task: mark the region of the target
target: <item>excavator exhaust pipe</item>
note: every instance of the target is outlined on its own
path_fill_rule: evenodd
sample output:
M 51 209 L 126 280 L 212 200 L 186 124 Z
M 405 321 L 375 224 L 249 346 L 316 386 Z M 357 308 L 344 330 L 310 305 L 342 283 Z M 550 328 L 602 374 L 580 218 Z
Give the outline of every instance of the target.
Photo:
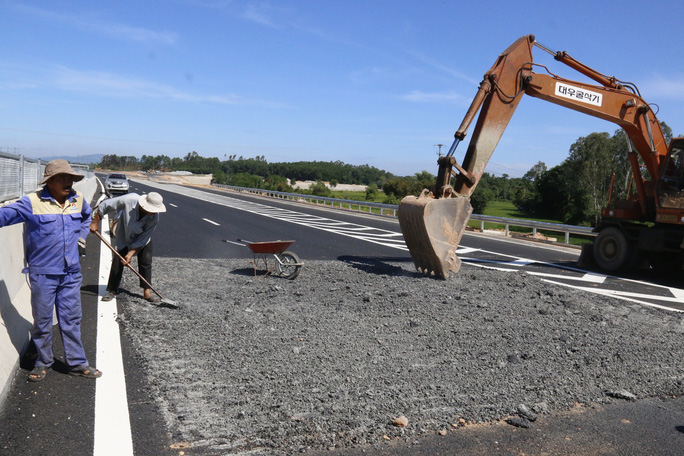
M 468 197 L 461 197 L 435 198 L 427 189 L 419 196 L 405 196 L 399 205 L 398 216 L 400 227 L 416 268 L 420 272 L 426 275 L 447 279 L 450 274 L 459 272 L 461 261 L 455 253 L 472 212 L 472 207 Z

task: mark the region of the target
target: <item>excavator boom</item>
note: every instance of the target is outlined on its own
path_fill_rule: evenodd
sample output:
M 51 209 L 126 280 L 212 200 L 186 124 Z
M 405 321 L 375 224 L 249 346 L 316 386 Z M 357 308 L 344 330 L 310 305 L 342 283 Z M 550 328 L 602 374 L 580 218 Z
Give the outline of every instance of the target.
M 533 37 L 521 37 L 500 55 L 493 66 L 485 75 L 476 95 L 455 135 L 455 140 L 446 156 L 440 158 L 437 182 L 432 192 L 426 190 L 419 196 L 406 196 L 400 203 L 398 216 L 401 229 L 417 270 L 425 274 L 445 278 L 459 271 L 461 263 L 455 253 L 472 211 L 469 199 L 484 171 L 486 165 L 514 112 L 520 100 L 519 92 L 522 82 L 520 70 L 532 59 L 531 49 L 534 41 Z M 468 128 L 478 111 L 490 113 L 487 123 L 481 114 L 462 166 L 457 165 L 453 152 L 466 135 Z M 451 184 L 454 167 L 458 170 L 455 189 Z
M 459 270 L 461 262 L 455 253 L 472 211 L 469 200 L 485 170 L 488 162 L 523 96 L 527 95 L 615 123 L 624 129 L 651 177 L 658 177 L 668 155 L 667 144 L 659 123 L 648 104 L 638 95 L 638 91 L 619 82 L 616 78 L 606 76 L 577 61 L 564 52 L 554 53 L 536 42 L 532 34 L 518 39 L 498 57 L 493 66 L 487 71 L 446 155 L 438 160 L 439 167 L 435 188 L 423 190 L 420 196 L 407 196 L 400 202 L 398 215 L 402 232 L 417 269 L 424 274 L 445 278 Z M 535 73 L 532 51 L 534 44 L 553 55 L 556 60 L 601 84 L 595 85 L 565 79 L 552 74 Z M 654 220 L 654 186 L 644 182 L 636 153 L 631 153 L 630 160 L 636 184 L 639 206 L 629 215 L 636 220 Z M 476 123 L 462 163 L 460 166 L 453 155 L 456 148 L 463 139 L 476 116 Z

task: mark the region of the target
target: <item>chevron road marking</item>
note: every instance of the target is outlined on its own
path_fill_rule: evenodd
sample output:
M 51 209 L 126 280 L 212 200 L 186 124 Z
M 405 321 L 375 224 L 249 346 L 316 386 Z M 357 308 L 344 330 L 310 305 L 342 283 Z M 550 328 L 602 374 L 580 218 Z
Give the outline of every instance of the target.
M 401 233 L 294 211 L 289 209 L 279 208 L 256 202 L 240 200 L 226 195 L 221 195 L 171 184 L 163 184 L 145 181 L 146 185 L 166 191 L 263 216 L 377 244 L 406 251 L 408 250 Z M 684 290 L 676 289 L 645 282 L 592 273 L 581 269 L 527 259 L 479 249 L 461 247 L 456 252 L 464 263 L 474 266 L 506 272 L 522 271 L 552 283 L 558 283 L 550 279 L 586 282 L 594 284 L 603 284 L 607 278 L 630 282 L 645 286 L 669 290 L 673 298 L 637 293 L 627 293 L 597 288 L 572 287 L 594 293 L 611 296 L 653 306 L 642 299 L 648 299 L 679 303 L 684 301 Z M 519 269 L 532 264 L 537 264 L 575 272 L 578 276 L 569 276 Z M 462 255 L 476 252 L 511 258 L 507 260 L 494 260 L 462 257 Z M 565 286 L 572 285 L 559 283 Z
M 655 299 L 668 302 L 682 303 L 683 302 L 681 298 L 670 298 L 658 296 L 628 292 L 624 292 L 613 290 L 599 289 L 575 286 L 551 280 L 543 279 L 546 282 L 555 284 L 580 290 L 594 293 L 615 298 L 639 303 L 643 305 L 669 311 L 683 313 L 684 310 L 663 306 L 646 301 L 642 299 Z
M 567 280 L 580 281 L 595 283 L 600 284 L 605 283 L 607 276 L 602 276 L 595 274 L 588 273 L 578 277 L 555 274 L 544 273 L 533 271 L 527 271 L 527 273 L 531 275 L 538 276 L 546 278 L 554 278 Z

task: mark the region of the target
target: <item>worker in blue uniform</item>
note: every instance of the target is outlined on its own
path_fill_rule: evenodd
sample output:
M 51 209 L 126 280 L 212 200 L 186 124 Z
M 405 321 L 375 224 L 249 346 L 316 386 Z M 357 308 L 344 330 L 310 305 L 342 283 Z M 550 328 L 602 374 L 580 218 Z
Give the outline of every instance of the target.
M 21 198 L 17 201 L 0 208 L 0 227 L 25 222 L 24 238 L 27 267 L 23 272 L 28 272 L 31 289 L 31 300 L 33 320 L 31 335 L 37 351 L 35 366 L 28 376 L 29 381 L 37 382 L 44 379 L 54 362 L 52 343 L 52 330 L 53 308 L 56 313 L 65 353 L 65 361 L 69 370 L 69 374 L 89 378 L 99 378 L 103 373 L 89 365 L 81 339 L 81 323 L 82 315 L 80 291 L 82 279 L 78 248 L 80 243 L 83 247 L 88 233 L 92 210 L 81 193 L 73 189 L 73 182 L 82 180 L 84 176 L 75 172 L 66 160 L 52 160 L 46 166 L 43 179 L 40 183 L 43 187 Z

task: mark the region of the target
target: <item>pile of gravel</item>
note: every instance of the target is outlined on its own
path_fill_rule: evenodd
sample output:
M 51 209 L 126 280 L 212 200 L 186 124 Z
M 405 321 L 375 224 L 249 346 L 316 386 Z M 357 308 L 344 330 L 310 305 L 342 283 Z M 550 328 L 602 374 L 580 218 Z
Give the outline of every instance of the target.
M 420 277 L 411 264 L 352 259 L 346 262 L 307 262 L 297 280 L 253 276 L 246 260 L 214 260 L 155 258 L 155 287 L 182 306 L 177 309 L 154 305 L 121 293 L 123 334 L 132 340 L 147 371 L 152 392 L 176 441 L 224 454 L 250 453 L 279 454 L 379 444 L 396 437 L 411 439 L 460 424 L 514 418 L 513 424 L 524 424 L 526 413 L 543 414 L 578 404 L 684 394 L 684 316 L 552 285 L 522 273 L 504 273 L 465 266 L 457 276 L 447 281 Z M 138 294 L 137 278 L 126 273 L 123 287 Z M 391 422 L 404 415 L 409 426 L 399 427 Z

